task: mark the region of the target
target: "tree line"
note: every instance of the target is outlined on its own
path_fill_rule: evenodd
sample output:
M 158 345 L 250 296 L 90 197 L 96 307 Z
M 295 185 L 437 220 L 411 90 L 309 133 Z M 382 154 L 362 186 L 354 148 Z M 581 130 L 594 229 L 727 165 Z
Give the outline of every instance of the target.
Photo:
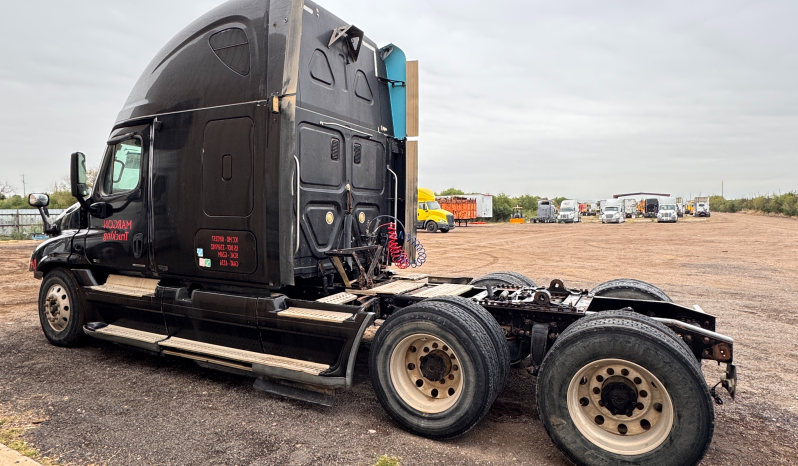
M 774 194 L 754 197 L 750 198 L 732 199 L 728 200 L 721 196 L 710 196 L 710 210 L 717 212 L 736 212 L 748 210 L 771 214 L 780 214 L 788 216 L 798 216 L 798 192 L 794 192 L 796 191 L 778 195 Z
M 61 180 L 54 183 L 51 189 L 47 192 L 49 196 L 50 200 L 48 208 L 53 209 L 66 209 L 78 201 L 71 195 L 71 191 L 69 176 L 65 176 Z M 0 182 L 0 209 L 23 209 L 30 208 L 27 197 L 17 193 L 16 188 L 7 182 Z M 98 168 L 90 168 L 87 172 L 87 185 L 91 188 L 96 180 L 98 173 Z M 29 192 L 23 194 L 31 194 Z
M 536 217 L 538 208 L 538 201 L 546 197 L 525 194 L 517 197 L 511 197 L 503 193 L 493 196 L 493 216 L 490 220 L 494 222 L 508 222 L 516 206 L 521 207 L 525 218 Z M 437 193 L 436 196 L 454 196 L 468 194 L 479 194 L 477 193 L 467 193 L 456 188 L 450 188 Z M 562 201 L 569 198 L 565 197 L 555 197 L 550 199 L 555 205 L 559 206 Z

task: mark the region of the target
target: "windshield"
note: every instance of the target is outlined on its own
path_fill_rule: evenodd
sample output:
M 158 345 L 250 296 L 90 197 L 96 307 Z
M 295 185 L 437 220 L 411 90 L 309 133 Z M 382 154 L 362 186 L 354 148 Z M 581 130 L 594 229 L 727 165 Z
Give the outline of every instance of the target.
M 616 212 L 618 211 L 618 207 L 606 207 L 605 210 L 605 212 Z
M 660 208 L 662 210 L 676 210 L 676 206 L 671 204 L 666 204 L 668 205 L 661 205 Z
M 563 207 L 561 210 L 561 212 L 574 212 L 574 208 L 572 207 Z
M 436 201 L 430 201 L 428 202 L 427 203 L 428 209 L 432 210 L 436 210 L 441 209 L 441 208 L 440 204 Z
M 703 207 L 706 205 L 703 203 L 699 203 L 698 205 L 699 207 Z

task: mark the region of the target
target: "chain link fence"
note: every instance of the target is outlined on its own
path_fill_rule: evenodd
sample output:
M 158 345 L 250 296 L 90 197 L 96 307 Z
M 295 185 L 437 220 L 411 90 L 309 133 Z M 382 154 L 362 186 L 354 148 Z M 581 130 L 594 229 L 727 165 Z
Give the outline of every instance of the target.
M 12 237 L 20 239 L 24 236 L 29 237 L 35 234 L 41 234 L 43 230 L 43 223 L 40 215 L 37 209 L 0 209 L 0 237 Z M 49 209 L 51 218 L 55 218 L 66 209 Z

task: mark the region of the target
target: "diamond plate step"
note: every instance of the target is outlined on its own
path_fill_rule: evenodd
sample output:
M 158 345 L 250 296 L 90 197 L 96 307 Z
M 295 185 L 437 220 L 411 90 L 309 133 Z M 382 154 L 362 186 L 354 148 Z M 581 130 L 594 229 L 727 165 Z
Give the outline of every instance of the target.
M 353 294 L 345 292 L 341 292 L 336 294 L 324 297 L 316 300 L 318 302 L 334 304 L 345 304 L 352 301 L 356 300 L 357 296 Z
M 149 295 L 154 295 L 159 280 L 118 275 L 109 275 L 105 284 L 101 285 L 87 287 L 95 291 L 100 291 L 110 293 L 136 297 L 141 297 Z
M 279 317 L 286 317 L 328 322 L 340 323 L 352 318 L 354 314 L 350 313 L 300 308 L 296 307 L 290 307 L 285 310 L 278 312 Z
M 93 333 L 113 336 L 128 339 L 149 343 L 156 343 L 169 337 L 168 335 L 156 334 L 113 325 L 109 325 L 96 330 Z
M 390 294 L 392 295 L 405 293 L 422 287 L 426 285 L 426 281 L 417 281 L 402 280 L 379 286 L 368 290 L 346 290 L 350 293 L 363 295 L 386 294 Z
M 162 347 L 172 348 L 193 353 L 203 354 L 220 358 L 242 362 L 286 369 L 299 372 L 303 372 L 312 375 L 318 375 L 330 368 L 328 365 L 299 360 L 278 356 L 242 350 L 189 340 L 180 338 L 173 337 L 158 343 Z
M 442 284 L 437 286 L 424 289 L 413 294 L 412 296 L 428 298 L 444 296 L 459 296 L 474 288 L 472 285 L 454 284 Z

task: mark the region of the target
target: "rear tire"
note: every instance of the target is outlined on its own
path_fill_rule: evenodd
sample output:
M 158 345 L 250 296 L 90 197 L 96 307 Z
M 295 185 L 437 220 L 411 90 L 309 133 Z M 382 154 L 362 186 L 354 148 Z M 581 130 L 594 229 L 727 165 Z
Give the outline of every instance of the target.
M 487 310 L 477 303 L 469 299 L 457 296 L 444 296 L 425 300 L 425 302 L 442 302 L 451 304 L 459 307 L 467 312 L 479 322 L 482 327 L 491 339 L 498 358 L 500 372 L 499 376 L 500 382 L 500 391 L 505 387 L 509 375 L 510 355 L 507 345 L 507 339 L 503 330 L 496 320 Z
M 442 233 L 447 233 L 451 230 L 447 228 L 441 228 L 440 231 Z
M 634 279 L 620 278 L 622 279 L 614 279 L 603 283 L 593 288 L 590 292 L 595 296 L 630 299 L 651 300 L 656 301 L 673 302 L 671 298 L 663 291 L 657 287 L 649 283 Z
M 436 232 L 438 228 L 436 223 L 431 221 L 429 223 L 428 221 L 425 227 L 425 230 L 430 233 L 434 233 Z
M 714 406 L 705 381 L 691 353 L 657 328 L 622 316 L 608 316 L 572 325 L 558 338 L 542 364 L 537 382 L 537 390 L 540 418 L 555 444 L 574 462 L 581 465 L 641 464 L 646 465 L 690 465 L 698 463 L 704 456 L 711 442 L 714 429 Z
M 478 286 L 495 285 L 508 285 L 532 287 L 536 287 L 535 282 L 520 273 L 509 271 L 500 271 L 498 272 L 493 272 L 478 278 L 471 280 L 470 285 Z
M 371 345 L 369 367 L 372 384 L 379 401 L 391 417 L 409 432 L 431 438 L 451 438 L 467 432 L 486 414 L 501 388 L 499 361 L 491 339 L 477 319 L 466 311 L 451 303 L 423 301 L 407 307 L 389 317 L 377 331 Z
M 85 302 L 78 290 L 78 284 L 71 271 L 61 268 L 56 268 L 47 273 L 42 282 L 40 289 L 38 302 L 40 323 L 46 337 L 53 345 L 65 347 L 76 346 L 87 338 L 83 331 L 85 323 Z

